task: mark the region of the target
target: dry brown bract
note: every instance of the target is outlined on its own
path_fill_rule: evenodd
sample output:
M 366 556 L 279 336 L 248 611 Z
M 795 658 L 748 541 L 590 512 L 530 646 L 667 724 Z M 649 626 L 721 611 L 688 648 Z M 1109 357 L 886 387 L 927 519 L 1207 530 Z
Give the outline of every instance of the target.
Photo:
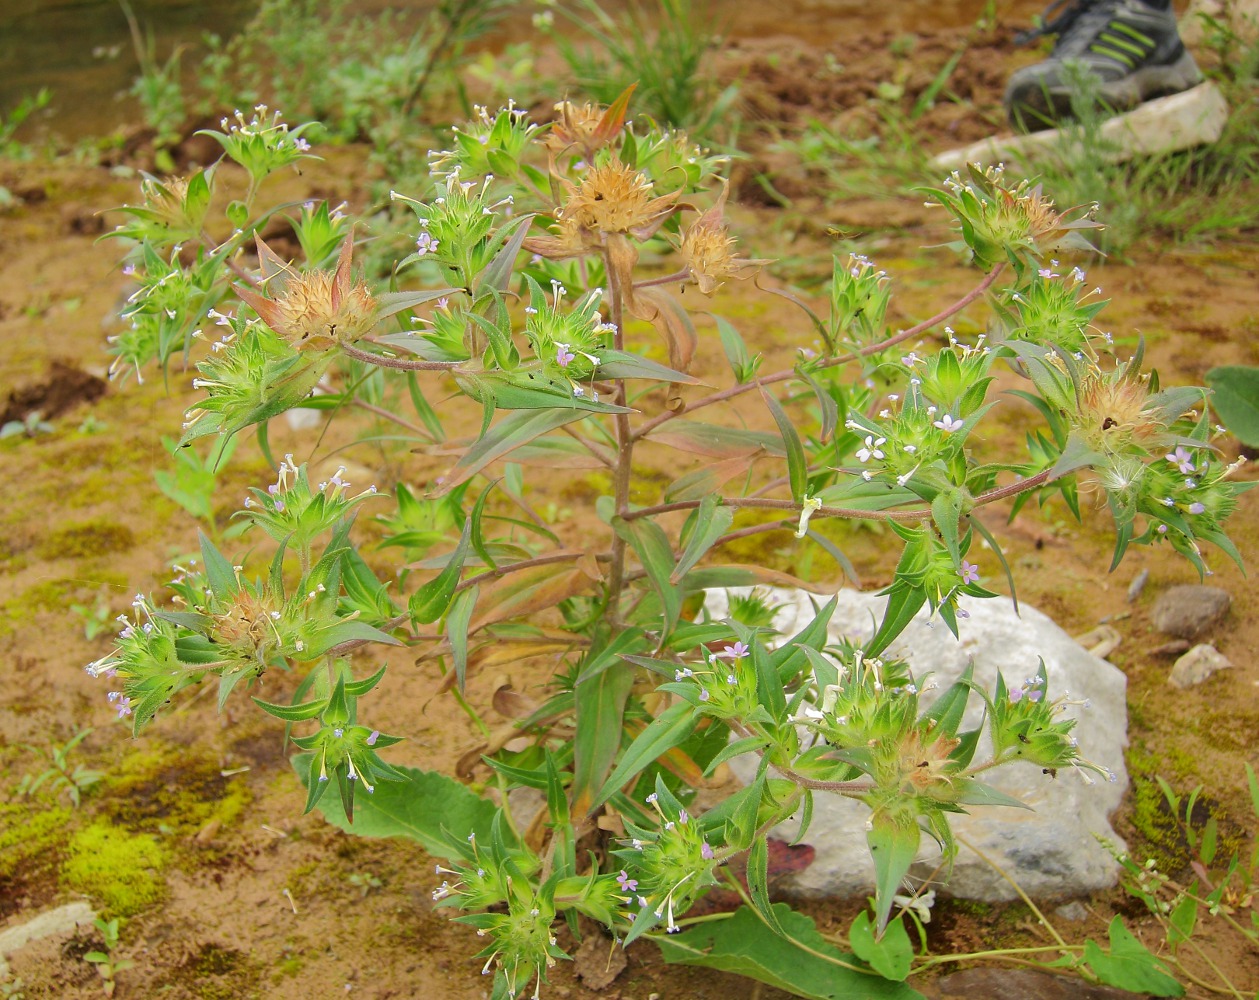
M 296 271 L 274 253 L 261 238 L 257 238 L 259 261 L 270 298 L 248 288 L 237 288 L 241 298 L 253 308 L 268 326 L 297 349 L 324 350 L 340 344 L 351 344 L 371 329 L 378 319 L 378 304 L 364 282 L 353 283 L 351 276 L 353 237 L 352 231 L 344 242 L 335 271 Z
M 704 295 L 712 295 L 728 278 L 741 279 L 749 277 L 760 267 L 771 262 L 769 259 L 738 258 L 734 253 L 735 241 L 724 221 L 724 208 L 729 188 L 724 183 L 716 203 L 696 220 L 683 236 L 679 251 L 691 280 Z

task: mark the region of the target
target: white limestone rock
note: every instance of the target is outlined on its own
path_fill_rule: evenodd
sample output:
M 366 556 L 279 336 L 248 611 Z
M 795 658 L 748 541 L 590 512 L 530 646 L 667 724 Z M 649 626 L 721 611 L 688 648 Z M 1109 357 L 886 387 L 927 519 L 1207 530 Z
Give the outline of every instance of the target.
M 1081 703 L 1067 707 L 1068 714 L 1081 720 L 1075 731 L 1083 757 L 1114 772 L 1115 780 L 1089 779 L 1084 772 L 1065 770 L 1053 778 L 1032 765 L 1012 764 L 984 774 L 985 782 L 1030 806 L 1031 811 L 1006 807 L 974 806 L 969 814 L 952 817 L 959 843 L 971 843 L 1010 875 L 1031 897 L 1070 898 L 1115 884 L 1119 866 L 1097 838 L 1125 847 L 1107 820 L 1120 803 L 1128 782 L 1122 751 L 1127 744 L 1126 677 L 1121 671 L 1085 650 L 1045 615 L 1023 603 L 1017 614 L 1010 599 L 962 599 L 970 618 L 960 621 L 960 642 L 937 620 L 932 628 L 925 608 L 886 652 L 908 661 L 917 681 L 931 674 L 942 693 L 974 659 L 974 681 L 990 691 L 999 669 L 1012 688 L 1035 674 L 1041 657 L 1046 663 L 1051 701 L 1068 694 Z M 805 839 L 817 852 L 812 866 L 792 878 L 785 889 L 804 897 L 844 897 L 869 893 L 875 882 L 864 835 L 868 809 L 861 802 L 819 792 L 815 797 L 813 819 Z M 994 901 L 1017 898 L 1013 886 L 973 851 L 961 845 L 946 892 L 957 897 Z M 844 589 L 829 629 L 832 642 L 845 634 L 858 640 L 870 637 L 882 613 L 886 598 Z M 814 617 L 813 602 L 823 604 L 830 598 L 782 588 L 768 591 L 771 603 L 782 605 L 773 623 L 787 640 Z M 912 874 L 928 878 L 940 862 L 934 843 L 924 836 L 924 849 Z M 717 619 L 726 616 L 727 593 L 715 590 L 708 595 L 707 610 Z M 980 724 L 983 701 L 974 695 L 968 705 L 964 729 Z M 744 781 L 754 773 L 751 758 L 740 758 L 732 766 Z M 776 835 L 792 840 L 797 824 L 792 819 Z M 991 749 L 985 734 L 975 757 L 981 761 Z

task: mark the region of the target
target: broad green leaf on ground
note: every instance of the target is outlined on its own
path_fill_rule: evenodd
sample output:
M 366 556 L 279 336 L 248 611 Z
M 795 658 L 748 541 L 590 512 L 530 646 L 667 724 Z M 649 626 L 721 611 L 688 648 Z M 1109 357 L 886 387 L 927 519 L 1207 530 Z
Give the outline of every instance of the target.
M 328 822 L 344 831 L 363 837 L 405 837 L 418 842 L 431 856 L 449 859 L 459 857 L 448 839 L 464 839 L 471 830 L 485 843 L 490 842 L 492 824 L 496 810 L 493 803 L 476 795 L 460 783 L 440 773 L 405 767 L 395 767 L 407 776 L 406 781 L 378 781 L 372 794 L 361 794 L 356 797 L 354 823 L 348 823 L 341 801 L 335 795 L 322 797 L 317 807 Z M 309 774 L 309 754 L 292 757 L 292 765 L 302 780 Z
M 1086 941 L 1083 959 L 1103 983 L 1130 991 L 1161 997 L 1179 997 L 1185 994 L 1184 987 L 1167 973 L 1166 966 L 1147 949 L 1125 926 L 1121 917 L 1116 915 L 1109 925 L 1110 950 L 1108 954 L 1093 940 Z
M 1259 447 L 1259 367 L 1245 366 L 1223 366 L 1211 369 L 1206 374 L 1207 385 L 1212 389 L 1211 404 L 1228 430 L 1242 442 L 1252 447 Z
M 836 963 L 854 964 L 854 956 L 839 951 L 821 937 L 811 919 L 780 903 L 773 908 L 788 937 L 778 936 L 747 907 L 740 908 L 730 919 L 700 924 L 682 934 L 656 937 L 663 958 L 669 963 L 701 966 L 739 974 L 811 1000 L 923 1000 L 922 995 L 902 982 L 895 982 Z

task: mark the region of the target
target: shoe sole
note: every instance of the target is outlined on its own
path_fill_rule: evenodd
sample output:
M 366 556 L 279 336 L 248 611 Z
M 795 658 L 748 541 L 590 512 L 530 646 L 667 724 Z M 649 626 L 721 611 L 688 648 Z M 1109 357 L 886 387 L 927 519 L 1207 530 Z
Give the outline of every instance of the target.
M 1187 90 L 1201 82 L 1203 77 L 1191 54 L 1186 49 L 1173 64 L 1143 67 L 1118 79 L 1100 84 L 1097 98 L 1105 106 L 1118 112 L 1128 111 L 1148 100 Z M 1070 87 L 1053 87 L 1029 88 L 1026 93 L 1007 101 L 1006 108 L 1008 120 L 1026 131 L 1036 131 L 1057 127 L 1061 122 L 1073 119 Z

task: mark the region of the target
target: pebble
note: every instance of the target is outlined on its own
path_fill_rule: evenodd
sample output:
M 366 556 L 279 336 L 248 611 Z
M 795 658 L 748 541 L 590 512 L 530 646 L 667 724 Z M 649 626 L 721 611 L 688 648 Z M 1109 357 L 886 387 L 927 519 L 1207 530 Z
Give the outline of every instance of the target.
M 1150 574 L 1148 568 L 1143 568 L 1134 578 L 1130 584 L 1127 591 L 1127 601 L 1131 603 L 1135 602 L 1139 597 L 1143 591 L 1149 579 Z
M 929 988 L 928 996 L 936 1000 L 1145 1000 L 1145 994 L 1137 994 L 1102 985 L 1090 984 L 1077 977 L 1057 975 L 1031 970 L 992 968 L 975 968 L 943 977 Z
M 1203 682 L 1218 670 L 1231 667 L 1234 665 L 1210 644 L 1198 644 L 1178 658 L 1171 671 L 1168 679 L 1171 684 L 1182 689 L 1191 687 Z
M 41 913 L 25 923 L 3 930 L 0 934 L 0 979 L 7 978 L 10 971 L 5 957 L 16 952 L 29 943 L 56 934 L 72 931 L 79 925 L 91 925 L 97 916 L 88 904 L 80 901 Z
M 1060 919 L 1072 922 L 1080 922 L 1088 919 L 1088 910 L 1080 901 L 1072 901 L 1056 908 L 1055 913 Z
M 1159 596 L 1151 611 L 1151 617 L 1155 628 L 1160 632 L 1181 639 L 1192 640 L 1208 632 L 1221 622 L 1228 612 L 1231 605 L 1231 595 L 1221 588 L 1201 585 L 1181 585 L 1169 589 Z

